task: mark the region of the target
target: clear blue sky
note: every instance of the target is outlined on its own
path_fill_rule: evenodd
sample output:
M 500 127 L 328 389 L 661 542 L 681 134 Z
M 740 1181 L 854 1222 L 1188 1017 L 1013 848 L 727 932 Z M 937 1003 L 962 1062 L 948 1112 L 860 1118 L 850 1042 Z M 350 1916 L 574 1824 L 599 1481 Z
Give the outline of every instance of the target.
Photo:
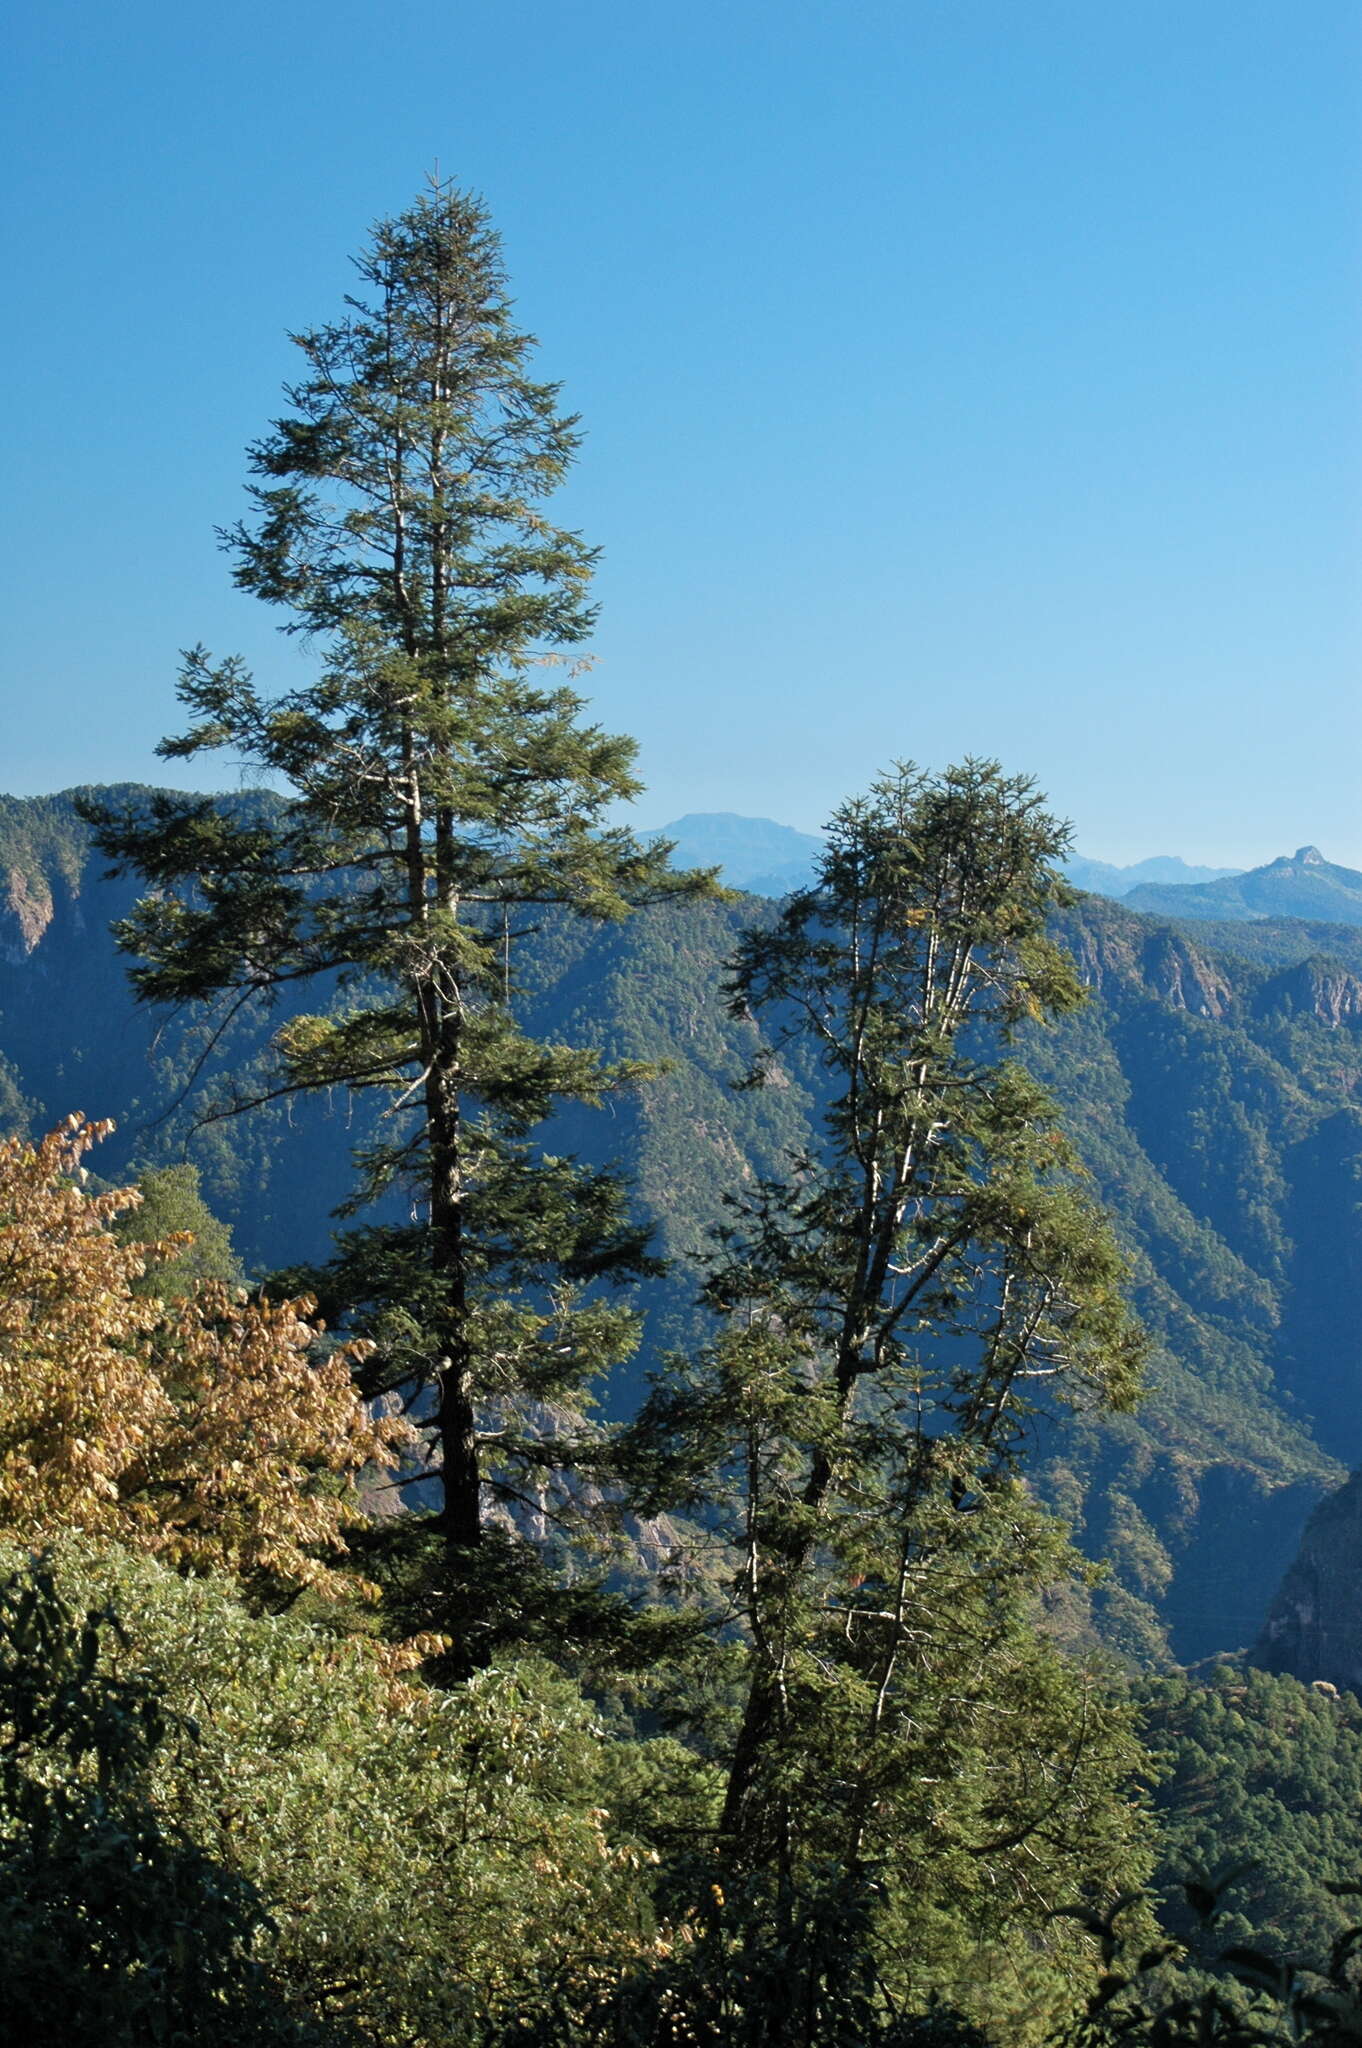
M 599 664 L 587 685 L 601 719 L 641 739 L 646 824 L 697 809 L 768 814 L 808 830 L 895 755 L 937 764 L 973 750 L 1035 772 L 1090 854 L 1125 860 L 1160 851 L 1249 865 L 1308 839 L 1362 867 L 1362 9 L 1357 0 L 838 0 L 838 4 L 628 0 L 328 0 L 43 3 L 13 13 L 7 35 L 4 384 L 7 406 L 0 788 L 23 793 L 122 777 L 169 779 L 151 748 L 175 723 L 175 650 L 200 639 L 283 682 L 297 657 L 265 611 L 233 592 L 212 529 L 240 512 L 244 448 L 276 410 L 295 329 L 334 313 L 368 222 L 405 204 L 431 164 L 484 192 L 503 234 L 520 310 L 589 433 L 563 512 L 604 550 Z

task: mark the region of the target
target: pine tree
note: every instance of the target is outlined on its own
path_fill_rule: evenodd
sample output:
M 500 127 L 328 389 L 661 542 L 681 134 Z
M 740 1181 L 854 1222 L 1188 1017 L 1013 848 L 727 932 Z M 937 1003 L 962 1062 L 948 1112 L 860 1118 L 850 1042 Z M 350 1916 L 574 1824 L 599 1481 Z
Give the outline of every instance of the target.
M 614 1177 L 535 1152 L 531 1134 L 562 1098 L 593 1101 L 635 1076 L 588 1051 L 533 1041 L 513 1015 L 516 941 L 553 907 L 608 920 L 674 889 L 710 885 L 668 873 L 665 848 L 643 848 L 607 816 L 636 792 L 632 743 L 583 722 L 583 700 L 544 666 L 588 637 L 593 551 L 541 509 L 570 466 L 579 437 L 554 385 L 531 378 L 532 338 L 515 326 L 497 237 L 479 200 L 436 183 L 405 212 L 378 225 L 357 265 L 361 287 L 336 323 L 295 336 L 306 370 L 286 394 L 290 410 L 253 449 L 253 516 L 224 535 L 239 586 L 285 612 L 284 630 L 306 635 L 321 651 L 317 679 L 273 699 L 261 694 L 239 660 L 188 654 L 179 690 L 194 722 L 160 749 L 171 760 L 228 747 L 291 792 L 283 807 L 158 796 L 129 814 L 93 813 L 104 850 L 154 887 L 120 930 L 139 996 L 158 1002 L 268 1003 L 298 982 L 318 982 L 326 1004 L 279 1030 L 277 1091 L 374 1090 L 386 1099 L 385 1139 L 364 1156 L 356 1205 L 399 1183 L 413 1192 L 415 1222 L 349 1232 L 333 1282 L 379 1345 L 368 1381 L 433 1407 L 444 1534 L 457 1549 L 480 1543 L 486 1485 L 517 1493 L 518 1475 L 566 1458 L 533 1422 L 537 1403 L 580 1404 L 591 1376 L 633 1348 L 635 1318 L 603 1288 L 649 1270 L 646 1242 Z

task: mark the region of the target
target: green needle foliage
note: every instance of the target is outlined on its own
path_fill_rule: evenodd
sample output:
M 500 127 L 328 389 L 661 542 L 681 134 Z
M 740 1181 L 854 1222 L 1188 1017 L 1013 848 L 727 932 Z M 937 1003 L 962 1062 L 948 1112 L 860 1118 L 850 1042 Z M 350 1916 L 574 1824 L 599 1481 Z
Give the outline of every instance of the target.
M 136 1179 L 142 1203 L 115 1223 L 114 1233 L 121 1243 L 160 1243 L 182 1235 L 187 1241 L 176 1255 L 153 1267 L 132 1284 L 135 1294 L 153 1294 L 164 1300 L 179 1300 L 192 1293 L 200 1282 L 217 1282 L 230 1289 L 240 1288 L 245 1278 L 233 1247 L 230 1228 L 213 1214 L 201 1195 L 199 1170 L 194 1165 L 182 1162 L 165 1167 L 145 1170 Z
M 1062 1529 L 1029 1498 L 1016 1470 L 1025 1421 L 1040 1396 L 1127 1407 L 1137 1394 L 1142 1341 L 1122 1302 L 1123 1265 L 1042 1090 L 988 1049 L 1023 1020 L 1063 1014 L 1082 999 L 1071 963 L 1045 934 L 1064 837 L 1029 784 L 970 762 L 936 780 L 903 768 L 835 816 L 814 886 L 790 899 L 774 926 L 748 932 L 735 964 L 733 1005 L 759 1012 L 775 1049 L 812 1042 L 831 1082 L 823 1148 L 734 1200 L 705 1287 L 720 1333 L 692 1370 L 658 1386 L 633 1439 L 651 1501 L 712 1502 L 719 1473 L 746 1664 L 745 1696 L 731 1745 L 719 1847 L 726 1869 L 765 1879 L 772 1926 L 794 1927 L 809 1889 L 837 1871 L 870 1887 L 887 1985 L 914 2000 L 938 1983 L 982 2014 L 995 1993 L 970 1955 L 1029 1923 L 1032 1961 L 1073 1941 L 1044 1927 L 1043 1908 L 1140 1860 L 1140 1826 L 1117 1789 L 1138 1755 L 1127 1714 L 1035 1629 L 1037 1596 L 1075 1570 Z
M 157 1002 L 219 1003 L 224 1017 L 312 980 L 325 996 L 325 1013 L 293 1018 L 277 1033 L 275 1093 L 374 1089 L 389 1100 L 383 1139 L 366 1154 L 355 1207 L 397 1183 L 409 1191 L 413 1222 L 352 1233 L 325 1299 L 342 1299 L 378 1343 L 369 1390 L 400 1386 L 434 1424 L 445 1536 L 456 1549 L 480 1544 L 487 1481 L 518 1492 L 517 1473 L 570 1462 L 570 1432 L 547 1450 L 535 1404 L 580 1405 L 588 1380 L 633 1349 L 634 1316 L 605 1286 L 649 1271 L 647 1248 L 614 1175 L 535 1153 L 533 1131 L 565 1099 L 595 1103 L 641 1070 L 526 1036 L 513 1015 L 516 948 L 550 905 L 599 920 L 708 879 L 670 875 L 665 853 L 604 822 L 610 807 L 636 794 L 632 742 L 582 722 L 583 700 L 543 668 L 590 633 L 592 551 L 540 509 L 569 468 L 579 437 L 554 385 L 531 378 L 532 338 L 515 327 L 497 238 L 479 201 L 438 183 L 405 212 L 375 228 L 341 320 L 295 337 L 306 368 L 287 396 L 290 410 L 252 450 L 254 516 L 225 535 L 239 587 L 276 606 L 321 649 L 317 680 L 275 699 L 261 695 L 240 661 L 188 655 L 179 690 L 193 723 L 161 750 L 171 760 L 228 748 L 292 792 L 285 807 L 156 795 L 121 812 L 90 806 L 105 851 L 154 887 L 120 929 L 139 995 Z

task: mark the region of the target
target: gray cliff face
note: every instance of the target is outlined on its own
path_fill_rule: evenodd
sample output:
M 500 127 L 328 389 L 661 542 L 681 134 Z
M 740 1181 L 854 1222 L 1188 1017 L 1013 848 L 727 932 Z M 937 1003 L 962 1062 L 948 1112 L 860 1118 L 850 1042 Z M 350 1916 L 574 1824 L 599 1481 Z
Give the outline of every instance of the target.
M 15 866 L 0 872 L 0 953 L 10 964 L 17 964 L 27 959 L 37 946 L 52 919 L 53 905 L 50 890 L 44 886 L 45 879 L 34 878 Z
M 1259 1015 L 1312 1015 L 1334 1028 L 1362 1022 L 1362 980 L 1327 958 L 1313 956 L 1269 979 L 1260 990 L 1254 1007 Z
M 1289 1674 L 1307 1683 L 1326 1682 L 1362 1695 L 1362 1473 L 1356 1473 L 1340 1488 L 1324 1498 L 1309 1518 L 1295 1562 L 1289 1567 L 1271 1607 L 1262 1634 L 1250 1654 L 1250 1662 L 1270 1672 Z
M 91 846 L 88 832 L 75 816 L 72 791 L 51 798 L 17 799 L 0 795 L 0 962 L 19 968 L 34 960 L 57 923 L 79 938 L 84 938 L 83 895 L 103 864 Z
M 1227 1016 L 1235 994 L 1224 972 L 1211 963 L 1178 934 L 1159 933 L 1144 946 L 1144 979 L 1151 990 L 1172 1009 L 1218 1020 Z
M 1123 919 L 1114 920 L 1088 916 L 1086 920 L 1070 921 L 1063 932 L 1085 984 L 1098 996 L 1137 989 L 1172 1010 L 1221 1022 L 1233 1008 L 1238 994 L 1224 964 L 1207 957 L 1184 933 L 1174 928 Z
M 1153 998 L 1168 1010 L 1211 1020 L 1314 1018 L 1332 1030 L 1362 1027 L 1362 977 L 1326 951 L 1332 929 L 1345 943 L 1349 936 L 1341 927 L 1301 926 L 1301 932 L 1319 940 L 1322 949 L 1267 974 L 1215 948 L 1203 949 L 1193 929 L 1149 918 L 1105 915 L 1090 898 L 1080 916 L 1068 918 L 1060 928 L 1085 984 L 1095 996 L 1116 999 L 1136 993 Z

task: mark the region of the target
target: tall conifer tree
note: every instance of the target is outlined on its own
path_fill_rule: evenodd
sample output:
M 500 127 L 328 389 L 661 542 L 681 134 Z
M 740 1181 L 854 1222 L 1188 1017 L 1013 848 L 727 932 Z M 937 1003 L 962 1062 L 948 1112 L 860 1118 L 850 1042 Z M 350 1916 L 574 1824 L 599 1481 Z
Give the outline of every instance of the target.
M 722 1867 L 754 1888 L 753 1928 L 775 1927 L 790 1957 L 812 1927 L 830 1995 L 839 1978 L 826 1937 L 837 1899 L 867 1900 L 882 1970 L 909 2000 L 958 1981 L 969 1940 L 1041 1952 L 1073 1945 L 1046 1915 L 1112 1869 L 1142 1869 L 1138 1823 L 1119 1787 L 1139 1758 L 1126 1715 L 1035 1627 L 1035 1602 L 1077 1569 L 1062 1527 L 1030 1498 L 1020 1476 L 1026 1417 L 1058 1400 L 1127 1408 L 1138 1391 L 1143 1341 L 1122 1300 L 1123 1263 L 1043 1090 L 999 1051 L 1014 1026 L 1071 1011 L 1084 996 L 1070 959 L 1045 932 L 1067 836 L 1027 781 L 970 761 L 935 778 L 902 768 L 834 816 L 813 883 L 743 938 L 733 971 L 733 1005 L 766 1025 L 772 1061 L 788 1046 L 816 1055 L 829 1091 L 821 1145 L 734 1197 L 705 1284 L 718 1335 L 696 1361 L 661 1381 L 633 1432 L 647 1508 L 703 1503 L 735 1566 L 720 1635 L 741 1641 L 743 1706 L 732 1734 L 718 1844 Z
M 550 1460 L 532 1404 L 579 1397 L 590 1375 L 633 1347 L 632 1314 L 587 1283 L 637 1275 L 649 1261 L 614 1178 L 535 1153 L 530 1135 L 561 1098 L 593 1100 L 630 1077 L 590 1052 L 532 1041 L 513 1016 L 515 939 L 550 905 L 605 919 L 696 880 L 669 874 L 665 852 L 605 823 L 610 807 L 635 795 L 634 744 L 583 722 L 583 701 L 543 666 L 588 637 L 593 551 L 541 509 L 570 466 L 580 437 L 554 386 L 530 375 L 533 339 L 515 325 L 498 239 L 479 200 L 435 183 L 405 212 L 378 225 L 357 265 L 361 285 L 336 323 L 297 335 L 305 372 L 286 392 L 289 410 L 251 451 L 253 516 L 224 535 L 239 587 L 284 611 L 284 631 L 306 635 L 321 653 L 316 679 L 277 698 L 261 694 L 240 660 L 188 654 L 179 689 L 193 723 L 160 749 L 171 760 L 229 748 L 291 792 L 274 810 L 158 795 L 127 813 L 94 812 L 104 850 L 153 886 L 120 930 L 140 996 L 160 1003 L 266 1001 L 315 976 L 341 999 L 279 1031 L 277 1090 L 379 1089 L 397 1106 L 388 1139 L 363 1159 L 362 1199 L 399 1180 L 417 1190 L 412 1224 L 352 1231 L 342 1256 L 343 1283 L 380 1342 L 377 1384 L 419 1390 L 434 1407 L 445 1533 L 456 1547 L 480 1542 L 484 1484 Z

